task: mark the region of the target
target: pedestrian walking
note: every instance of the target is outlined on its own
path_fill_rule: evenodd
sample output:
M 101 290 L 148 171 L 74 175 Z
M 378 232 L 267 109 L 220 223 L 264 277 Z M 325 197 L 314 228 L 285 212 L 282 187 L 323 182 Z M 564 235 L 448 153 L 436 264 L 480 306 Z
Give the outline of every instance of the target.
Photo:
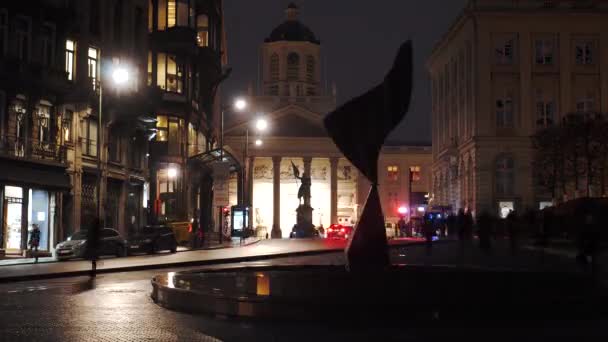
M 432 218 L 433 217 L 429 214 L 424 217 L 423 231 L 426 243 L 426 249 L 427 255 L 431 255 L 432 251 L 432 240 L 434 235 L 435 229 Z
M 38 250 L 40 242 L 41 232 L 38 224 L 32 224 L 32 232 L 31 230 L 30 235 L 29 244 L 30 250 L 34 258 L 36 263 L 38 262 Z
M 92 266 L 91 273 L 91 277 L 96 277 L 97 262 L 98 256 L 98 252 L 100 241 L 101 221 L 99 218 L 95 218 L 87 231 L 86 252 L 87 257 L 91 260 Z
M 480 247 L 482 251 L 489 254 L 491 251 L 491 240 L 492 220 L 491 216 L 487 211 L 483 211 L 481 215 L 478 218 L 477 223 L 479 242 Z
M 507 232 L 510 244 L 511 253 L 514 255 L 516 252 L 518 244 L 518 219 L 517 214 L 514 210 L 510 210 L 510 211 L 506 218 L 507 228 Z
M 400 219 L 398 222 L 397 226 L 401 236 L 406 236 L 406 223 L 404 217 L 400 217 Z

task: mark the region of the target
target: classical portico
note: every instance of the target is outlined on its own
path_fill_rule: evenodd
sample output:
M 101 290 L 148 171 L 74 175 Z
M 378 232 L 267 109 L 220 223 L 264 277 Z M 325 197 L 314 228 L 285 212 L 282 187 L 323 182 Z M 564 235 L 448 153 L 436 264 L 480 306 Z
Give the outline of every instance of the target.
M 311 175 L 311 205 L 313 209 L 313 225 L 327 227 L 333 223 L 348 223 L 355 222 L 358 216 L 357 210 L 360 206 L 358 199 L 365 198 L 360 193 L 357 171 L 343 157 L 329 138 L 265 136 L 263 147 L 249 148 L 248 167 L 246 180 L 248 192 L 245 196 L 252 208 L 252 225 L 262 237 L 267 233 L 273 237 L 288 237 L 296 221 L 296 209 L 300 203 L 297 197 L 299 183 L 294 176 L 291 165 L 292 161 L 302 171 Z M 231 137 L 227 139 L 234 146 L 244 146 L 244 137 Z M 236 193 L 232 193 L 231 201 L 237 202 Z

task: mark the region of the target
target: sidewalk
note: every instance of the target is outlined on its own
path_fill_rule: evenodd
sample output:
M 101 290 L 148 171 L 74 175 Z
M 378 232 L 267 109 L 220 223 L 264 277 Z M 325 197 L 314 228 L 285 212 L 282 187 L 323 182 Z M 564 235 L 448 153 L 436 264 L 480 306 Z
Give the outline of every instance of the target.
M 98 260 L 97 267 L 97 273 L 122 272 L 150 269 L 180 267 L 224 263 L 261 260 L 270 258 L 342 251 L 345 246 L 345 240 L 266 240 L 253 244 L 231 248 L 221 248 L 180 252 L 173 254 L 167 253 L 126 257 L 122 258 L 110 258 Z M 0 267 L 0 282 L 16 281 L 69 276 L 85 276 L 90 274 L 91 262 L 86 260 L 75 260 L 77 261 L 49 262 L 33 264 L 20 264 Z
M 217 243 L 207 244 L 202 248 L 196 250 L 207 250 L 227 248 L 231 248 L 249 245 L 259 242 L 261 240 L 258 238 L 246 238 L 241 244 L 241 241 L 237 239 L 231 241 L 227 241 L 221 244 Z M 35 264 L 34 258 L 28 258 L 16 255 L 10 255 L 10 254 L 5 257 L 0 259 L 0 267 L 5 266 Z M 38 264 L 47 263 L 51 263 L 58 262 L 55 258 L 51 256 L 52 257 L 40 257 L 38 260 Z M 192 251 L 192 249 L 188 247 L 178 246 L 177 252 L 183 252 Z M 2 277 L 0 274 L 0 278 Z
M 220 248 L 200 250 L 191 250 L 173 254 L 168 253 L 117 258 L 112 257 L 99 260 L 97 266 L 97 273 L 122 272 L 164 268 L 169 268 L 242 262 L 264 260 L 273 258 L 312 255 L 326 253 L 342 252 L 346 246 L 346 240 L 338 239 L 278 239 L 274 240 L 262 240 L 258 242 L 232 248 Z M 23 281 L 28 280 L 74 276 L 86 276 L 90 274 L 91 268 L 91 262 L 86 260 L 77 260 L 73 261 L 37 263 L 38 264 L 19 264 L 0 267 L 0 282 Z M 408 239 L 389 241 L 389 246 L 403 246 L 413 244 L 417 244 L 421 242 Z

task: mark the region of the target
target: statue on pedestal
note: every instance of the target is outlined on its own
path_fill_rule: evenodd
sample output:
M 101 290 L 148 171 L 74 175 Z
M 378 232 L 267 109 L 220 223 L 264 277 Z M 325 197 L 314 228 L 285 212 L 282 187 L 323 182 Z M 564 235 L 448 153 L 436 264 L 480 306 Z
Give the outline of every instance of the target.
M 292 166 L 294 177 L 301 182 L 298 192 L 298 199 L 300 204 L 296 210 L 297 216 L 297 222 L 294 228 L 295 237 L 313 237 L 315 232 L 314 226 L 312 222 L 312 217 L 313 209 L 311 206 L 311 178 L 309 173 L 305 170 L 300 177 L 300 172 L 296 165 L 292 161 Z

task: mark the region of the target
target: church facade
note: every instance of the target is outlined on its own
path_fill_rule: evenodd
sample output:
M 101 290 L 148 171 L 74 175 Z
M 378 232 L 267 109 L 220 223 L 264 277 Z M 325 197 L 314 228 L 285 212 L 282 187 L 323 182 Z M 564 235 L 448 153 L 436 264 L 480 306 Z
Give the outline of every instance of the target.
M 234 177 L 230 183 L 230 202 L 234 204 L 240 202 L 252 207 L 252 225 L 260 236 L 267 234 L 276 238 L 289 236 L 296 221 L 296 209 L 299 205 L 298 194 L 299 180 L 293 175 L 292 163 L 301 173 L 306 172 L 311 176 L 311 205 L 313 209 L 313 225 L 327 227 L 332 224 L 356 224 L 371 184 L 344 157 L 328 136 L 323 125 L 324 115 L 335 109 L 337 104 L 335 85 L 330 89 L 324 85 L 321 70 L 321 44 L 312 31 L 298 20 L 298 8 L 292 4 L 286 10 L 286 20 L 274 29 L 261 46 L 259 85 L 256 90 L 250 89 L 247 100 L 250 105 L 246 114 L 238 114 L 227 120 L 226 143 L 243 165 L 240 176 Z M 380 191 L 387 220 L 397 220 L 397 207 L 411 202 L 412 192 L 425 193 L 429 191 L 430 181 L 426 174 L 430 173 L 431 155 L 430 146 L 389 146 L 384 150 L 378 167 L 386 171 L 386 177 L 381 177 Z M 269 124 L 265 132 L 257 132 L 255 124 L 261 117 Z M 412 176 L 414 170 L 415 181 L 408 181 Z

